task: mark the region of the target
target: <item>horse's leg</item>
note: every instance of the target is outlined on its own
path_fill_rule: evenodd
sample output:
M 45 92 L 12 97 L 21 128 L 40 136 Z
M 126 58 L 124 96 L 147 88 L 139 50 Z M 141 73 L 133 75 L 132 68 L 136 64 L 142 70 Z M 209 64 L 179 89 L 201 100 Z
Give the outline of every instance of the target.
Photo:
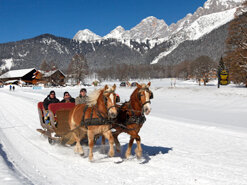
M 118 139 L 118 135 L 121 133 L 117 132 L 114 132 L 113 135 L 114 140 L 116 147 L 116 151 L 120 153 L 121 151 L 121 147 Z
M 131 149 L 134 141 L 134 137 L 133 139 L 131 135 L 130 139 L 127 150 L 126 149 L 125 157 L 128 159 L 131 153 Z
M 135 138 L 137 145 L 136 150 L 135 148 L 135 152 L 137 156 L 137 158 L 141 158 L 142 156 L 142 150 L 141 143 L 141 139 L 139 135 L 138 134 L 136 138 Z
M 78 136 L 74 131 L 73 135 L 76 141 L 76 144 L 74 150 L 75 153 L 79 153 L 80 155 L 84 155 L 84 152 L 82 147 L 80 143 L 81 137 L 80 139 L 80 135 L 78 138 Z
M 103 134 L 101 137 L 101 151 L 102 153 L 106 153 L 105 146 L 105 136 Z
M 102 140 L 101 144 L 104 145 L 105 145 L 105 137 L 106 136 L 102 135 Z
M 114 155 L 114 145 L 113 147 L 114 143 L 114 139 L 112 135 L 111 130 L 107 130 L 109 131 L 103 132 L 103 135 L 107 138 L 109 142 L 110 148 L 108 155 L 111 157 L 115 156 Z
M 93 131 L 89 130 L 88 129 L 88 133 L 86 134 L 88 134 L 88 138 L 89 152 L 89 160 L 92 161 L 93 159 L 93 153 L 94 139 L 94 135 Z

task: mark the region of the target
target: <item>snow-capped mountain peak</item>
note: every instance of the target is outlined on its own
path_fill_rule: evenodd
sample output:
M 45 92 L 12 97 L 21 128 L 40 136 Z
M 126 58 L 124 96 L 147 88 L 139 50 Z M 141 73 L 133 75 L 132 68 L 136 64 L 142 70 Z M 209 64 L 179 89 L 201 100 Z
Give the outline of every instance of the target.
M 93 41 L 100 40 L 103 38 L 99 36 L 94 33 L 88 29 L 86 29 L 78 31 L 74 37 L 73 38 L 73 39 L 83 41 L 90 41 L 88 42 Z
M 122 34 L 126 31 L 125 30 L 122 26 L 118 26 L 108 34 L 102 38 L 106 39 L 111 38 L 117 39 L 121 39 L 122 38 Z
M 200 38 L 206 34 L 223 25 L 229 22 L 234 19 L 234 13 L 236 12 L 236 8 L 240 6 L 245 0 L 208 0 L 203 7 L 199 7 L 194 14 L 191 15 L 189 14 L 184 18 L 179 21 L 175 24 L 172 24 L 169 28 L 169 36 L 170 40 L 173 44 L 169 49 L 161 53 L 156 57 L 154 59 L 151 64 L 155 64 L 162 58 L 166 56 L 174 50 L 181 43 L 187 40 L 196 40 Z
M 166 36 L 166 33 L 168 26 L 165 22 L 165 21 L 161 19 L 157 19 L 157 18 L 153 16 L 149 16 L 141 21 L 141 22 L 130 30 L 125 33 L 124 36 L 125 39 L 131 38 L 132 39 L 137 39 L 144 40 L 149 39 L 162 38 Z
M 204 5 L 204 9 L 215 9 L 217 6 L 218 11 L 220 8 L 224 10 L 229 9 L 236 7 L 236 5 L 239 5 L 243 3 L 245 1 L 243 0 L 210 0 L 206 1 Z

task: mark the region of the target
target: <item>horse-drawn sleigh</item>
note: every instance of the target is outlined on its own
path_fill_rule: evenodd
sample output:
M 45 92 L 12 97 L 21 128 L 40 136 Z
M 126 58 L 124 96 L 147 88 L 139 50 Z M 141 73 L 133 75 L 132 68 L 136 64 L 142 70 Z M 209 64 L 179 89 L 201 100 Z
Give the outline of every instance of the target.
M 131 95 L 131 96 L 129 101 L 122 104 L 121 105 L 117 104 L 118 100 L 115 92 L 116 86 L 108 87 L 107 85 L 103 88 L 95 91 L 89 96 L 89 100 L 87 104 L 75 105 L 71 103 L 64 103 L 50 104 L 48 108 L 51 113 L 51 124 L 47 126 L 44 122 L 44 115 L 41 102 L 37 104 L 40 117 L 40 122 L 43 129 L 38 129 L 36 130 L 48 137 L 50 143 L 57 141 L 61 143 L 71 144 L 76 143 L 74 150 L 77 153 L 83 155 L 84 153 L 83 149 L 80 143 L 81 139 L 88 138 L 89 152 L 89 159 L 93 160 L 93 146 L 95 137 L 102 136 L 103 145 L 106 137 L 109 141 L 110 149 L 108 155 L 113 158 L 114 154 L 114 150 L 113 145 L 115 141 L 117 151 L 120 152 L 120 144 L 118 140 L 118 135 L 123 132 L 128 133 L 130 137 L 129 145 L 125 155 L 127 159 L 129 157 L 134 140 L 137 142 L 136 154 L 138 158 L 142 156 L 141 139 L 138 134 L 142 126 L 146 119 L 144 114 L 148 115 L 151 110 L 150 106 L 151 102 L 149 100 L 153 98 L 153 94 L 149 89 L 151 83 L 138 85 Z

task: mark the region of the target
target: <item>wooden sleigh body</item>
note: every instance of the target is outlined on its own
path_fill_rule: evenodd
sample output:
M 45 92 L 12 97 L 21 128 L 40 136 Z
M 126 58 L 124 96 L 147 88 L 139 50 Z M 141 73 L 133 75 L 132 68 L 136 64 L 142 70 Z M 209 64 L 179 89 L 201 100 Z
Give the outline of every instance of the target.
M 43 106 L 43 102 L 39 102 L 37 106 L 38 106 L 38 112 L 39 116 L 40 124 L 42 128 L 36 130 L 48 138 L 49 143 L 52 144 L 57 143 L 55 142 L 62 143 L 64 139 L 68 142 L 65 143 L 69 144 L 73 144 L 73 141 L 69 141 L 71 136 L 71 131 L 68 122 L 69 113 L 71 109 L 75 106 L 75 103 L 53 103 L 48 106 L 50 121 L 49 125 L 45 123 L 45 116 L 46 112 Z

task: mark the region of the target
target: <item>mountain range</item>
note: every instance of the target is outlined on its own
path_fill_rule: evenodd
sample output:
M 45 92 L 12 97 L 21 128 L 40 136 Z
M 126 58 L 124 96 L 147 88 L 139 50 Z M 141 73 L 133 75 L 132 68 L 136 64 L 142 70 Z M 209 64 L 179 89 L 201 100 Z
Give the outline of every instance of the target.
M 203 7 L 199 7 L 193 14 L 188 14 L 182 19 L 175 23 L 168 26 L 164 20 L 151 16 L 144 19 L 138 24 L 130 30 L 125 30 L 122 26 L 118 26 L 108 34 L 102 37 L 92 32 L 88 29 L 81 30 L 77 32 L 73 39 L 58 37 L 48 34 L 41 35 L 34 38 L 20 41 L 0 44 L 0 69 L 9 68 L 19 69 L 18 68 L 34 67 L 38 68 L 43 60 L 52 61 L 64 70 L 68 67 L 69 62 L 75 53 L 81 53 L 85 55 L 88 61 L 90 68 L 107 68 L 113 65 L 122 63 L 138 65 L 139 64 L 155 64 L 168 65 L 177 64 L 185 60 L 192 60 L 202 55 L 206 55 L 217 61 L 225 51 L 225 40 L 227 36 L 227 26 L 234 18 L 234 14 L 236 10 L 245 0 L 208 0 Z

